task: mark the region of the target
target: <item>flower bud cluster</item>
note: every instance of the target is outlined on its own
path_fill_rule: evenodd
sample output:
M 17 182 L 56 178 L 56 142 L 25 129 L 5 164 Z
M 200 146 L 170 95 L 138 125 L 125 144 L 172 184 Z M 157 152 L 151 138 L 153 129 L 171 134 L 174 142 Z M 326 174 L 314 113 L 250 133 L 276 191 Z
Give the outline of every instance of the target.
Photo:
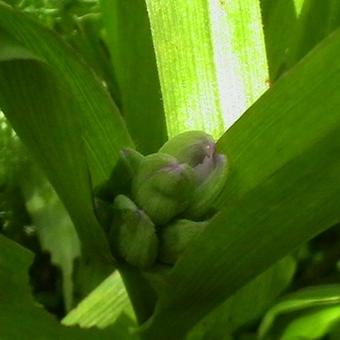
M 227 175 L 227 161 L 225 155 L 217 153 L 214 140 L 210 135 L 200 131 L 188 131 L 171 139 L 160 148 L 159 152 L 145 156 L 132 149 L 126 148 L 121 151 L 121 162 L 129 179 L 129 189 L 125 192 L 114 195 L 109 214 L 112 218 L 106 228 L 109 238 L 113 254 L 118 258 L 122 258 L 128 263 L 143 269 L 149 268 L 156 262 L 171 264 L 176 262 L 193 238 L 202 232 L 207 225 L 207 221 L 214 212 L 213 206 L 225 183 Z

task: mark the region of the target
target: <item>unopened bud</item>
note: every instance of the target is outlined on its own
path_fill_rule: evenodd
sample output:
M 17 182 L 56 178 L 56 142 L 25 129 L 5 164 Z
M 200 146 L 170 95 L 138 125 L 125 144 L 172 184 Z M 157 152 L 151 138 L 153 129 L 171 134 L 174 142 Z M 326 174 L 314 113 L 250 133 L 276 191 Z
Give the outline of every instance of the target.
M 127 263 L 145 269 L 153 265 L 156 259 L 158 251 L 158 239 L 156 235 L 155 226 L 148 216 L 141 210 L 127 197 L 123 195 L 119 195 L 115 198 L 113 207 L 114 209 L 114 215 L 113 222 L 110 233 L 110 237 L 113 253 L 117 256 L 124 258 Z
M 147 155 L 141 163 L 135 176 L 132 183 L 132 192 L 133 198 L 138 206 L 142 208 L 155 224 L 162 225 L 168 222 L 187 208 L 191 202 L 193 193 L 197 184 L 195 175 L 193 169 L 186 164 L 181 164 L 173 156 L 161 153 Z
M 186 216 L 193 219 L 198 219 L 203 217 L 211 211 L 226 182 L 228 170 L 227 163 L 227 159 L 225 155 L 221 154 L 215 154 L 212 159 L 208 160 L 210 163 L 211 169 L 208 175 L 205 174 L 205 178 L 201 182 L 196 189 L 194 194 L 194 198 L 190 206 L 186 212 Z
M 214 154 L 215 150 L 215 144 L 214 140 L 212 136 L 202 131 L 187 131 L 176 136 L 167 141 L 160 149 L 159 152 L 168 154 L 173 156 L 181 163 L 185 163 L 193 167 L 194 167 L 203 162 L 206 157 L 210 157 Z

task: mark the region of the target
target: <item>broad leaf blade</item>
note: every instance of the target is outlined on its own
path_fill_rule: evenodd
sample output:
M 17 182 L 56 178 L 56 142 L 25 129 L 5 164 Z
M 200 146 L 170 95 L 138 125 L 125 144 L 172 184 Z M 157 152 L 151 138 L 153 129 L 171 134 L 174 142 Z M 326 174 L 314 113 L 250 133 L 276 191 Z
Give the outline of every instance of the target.
M 292 256 L 287 256 L 243 287 L 226 301 L 215 309 L 199 322 L 190 333 L 188 339 L 196 340 L 201 333 L 203 335 L 197 339 L 205 339 L 213 334 L 217 334 L 221 337 L 228 333 L 233 334 L 239 328 L 244 326 L 262 316 L 265 311 L 271 306 L 277 297 L 290 283 L 294 275 L 296 266 L 295 261 Z
M 337 203 L 340 198 L 340 157 L 340 142 L 338 136 L 340 128 L 340 116 L 336 108 L 340 106 L 338 91 L 340 80 L 340 69 L 336 57 L 340 52 L 340 33 L 338 30 L 286 76 L 276 83 L 221 139 L 217 147 L 229 157 L 230 173 L 227 185 L 217 205 L 222 210 L 213 219 L 205 231 L 191 246 L 168 275 L 155 276 L 155 282 L 162 282 L 161 299 L 153 319 L 145 329 L 145 334 L 151 336 L 161 329 L 168 334 L 181 336 L 207 312 L 233 294 L 246 283 L 296 247 L 337 222 L 340 217 Z
M 167 122 L 168 132 L 170 137 L 189 129 L 200 129 L 219 137 L 267 87 L 266 83 L 268 76 L 259 2 L 234 0 L 226 1 L 207 1 L 203 0 L 193 1 L 177 0 L 166 2 L 159 0 L 146 0 L 147 4 L 153 37 Z

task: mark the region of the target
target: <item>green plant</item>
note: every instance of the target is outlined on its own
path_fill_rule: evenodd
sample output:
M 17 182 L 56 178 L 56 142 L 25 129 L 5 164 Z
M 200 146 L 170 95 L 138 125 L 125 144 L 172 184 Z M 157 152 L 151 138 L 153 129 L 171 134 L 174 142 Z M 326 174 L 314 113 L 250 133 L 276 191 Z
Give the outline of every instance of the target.
M 220 1 L 187 0 L 79 1 L 73 2 L 13 2 L 14 8 L 0 2 L 0 106 L 20 138 L 50 181 L 71 218 L 81 243 L 81 255 L 74 281 L 81 299 L 91 292 L 60 324 L 45 311 L 36 307 L 28 289 L 27 272 L 33 253 L 0 235 L 0 286 L 6 298 L 1 310 L 0 324 L 4 339 L 19 337 L 50 339 L 104 338 L 187 339 L 257 337 L 251 324 L 266 314 L 258 334 L 273 338 L 301 336 L 319 337 L 331 332 L 336 337 L 340 331 L 332 329 L 339 311 L 339 289 L 337 285 L 298 291 L 268 310 L 293 280 L 295 269 L 301 262 L 296 250 L 317 235 L 339 222 L 340 175 L 339 142 L 340 117 L 339 74 L 339 6 L 335 0 Z M 180 132 L 199 130 L 208 151 L 201 153 L 188 137 L 182 145 Z M 318 334 L 307 328 L 308 320 L 325 320 Z M 93 306 L 106 300 L 113 304 L 103 310 Z M 103 329 L 87 330 L 64 326 L 78 325 L 85 327 L 96 326 Z M 276 325 L 274 318 L 293 312 Z M 25 321 L 18 327 L 17 308 Z M 200 230 L 190 241 L 193 225 Z M 159 193 L 172 201 L 155 199 Z M 183 231 L 179 243 L 172 241 Z

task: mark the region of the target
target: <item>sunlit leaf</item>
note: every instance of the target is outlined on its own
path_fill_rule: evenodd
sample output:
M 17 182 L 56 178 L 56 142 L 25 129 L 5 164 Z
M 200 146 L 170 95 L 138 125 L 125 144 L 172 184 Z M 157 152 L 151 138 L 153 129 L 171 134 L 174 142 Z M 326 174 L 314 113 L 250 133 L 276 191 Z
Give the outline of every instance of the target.
M 211 1 L 199 0 L 195 1 L 177 0 L 165 2 L 160 0 L 146 0 L 150 19 L 160 79 L 168 129 L 170 137 L 189 129 L 200 129 L 219 137 L 265 90 L 267 86 L 268 75 L 259 1 L 245 1 L 233 0 L 221 1 L 215 0 Z
M 223 193 L 216 204 L 221 210 L 212 220 L 209 226 L 191 245 L 172 271 L 167 274 L 155 276 L 155 285 L 158 281 L 161 298 L 153 318 L 145 327 L 145 334 L 152 336 L 162 329 L 173 336 L 180 336 L 215 306 L 234 294 L 237 290 L 289 252 L 340 220 L 337 203 L 340 198 L 340 163 L 339 158 L 340 146 L 338 136 L 340 125 L 338 86 L 340 82 L 340 68 L 336 58 L 339 53 L 340 32 L 337 31 L 284 77 L 253 105 L 231 129 L 220 140 L 217 147 L 228 156 L 230 173 Z
M 327 333 L 336 322 L 338 322 L 340 315 L 340 287 L 337 285 L 325 285 L 306 288 L 295 292 L 284 298 L 267 312 L 259 330 L 259 334 L 261 338 L 265 338 L 272 329 L 273 333 L 271 338 L 275 339 L 277 338 L 286 340 L 300 337 L 306 339 L 318 339 Z M 275 326 L 275 323 L 281 316 L 285 316 L 286 321 L 282 320 L 281 326 Z
M 83 300 L 79 304 L 77 307 L 67 314 L 61 322 L 65 325 L 78 325 L 84 328 L 87 328 L 95 326 L 99 328 L 104 328 L 114 323 L 123 312 L 125 313 L 134 319 L 133 311 L 123 282 L 118 272 L 112 274 L 106 279 L 92 292 Z

